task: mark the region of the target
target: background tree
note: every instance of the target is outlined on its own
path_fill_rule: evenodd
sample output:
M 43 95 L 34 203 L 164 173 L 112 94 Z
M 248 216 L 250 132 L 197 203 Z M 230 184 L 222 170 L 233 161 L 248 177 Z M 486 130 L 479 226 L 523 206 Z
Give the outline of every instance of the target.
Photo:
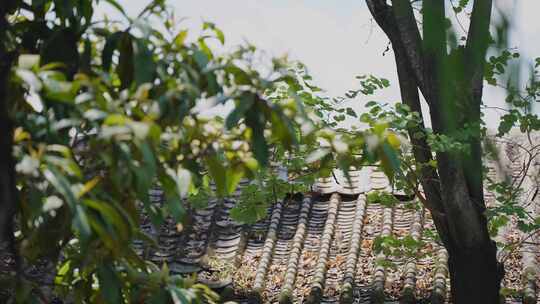
M 441 239 L 449 254 L 448 264 L 451 280 L 451 294 L 453 303 L 498 303 L 500 284 L 504 274 L 503 265 L 497 261 L 497 248 L 489 233 L 483 192 L 482 141 L 485 131 L 483 127 L 481 110 L 485 71 L 493 71 L 493 64 L 486 65 L 486 53 L 492 39 L 490 33 L 492 1 L 461 1 L 456 5 L 449 1 L 392 1 L 391 5 L 383 0 L 366 0 L 371 14 L 390 40 L 395 58 L 402 100 L 409 110 L 418 113 L 417 122 L 406 125 L 425 197 L 422 201 L 431 213 Z M 449 11 L 448 4 L 458 13 L 467 9 L 472 9 L 467 37 L 462 38 L 463 44 L 458 43 L 457 37 L 447 25 L 452 23 L 445 17 Z M 419 90 L 427 102 L 434 134 L 426 133 L 421 108 Z M 430 138 L 438 141 L 459 143 L 453 147 L 436 148 Z M 537 117 L 529 114 L 533 123 L 525 123 L 524 130 L 538 130 Z M 516 109 L 514 115 L 502 120 L 516 122 L 521 112 Z M 415 13 L 417 7 L 421 13 L 421 33 Z M 504 35 L 505 28 L 500 28 L 499 35 Z

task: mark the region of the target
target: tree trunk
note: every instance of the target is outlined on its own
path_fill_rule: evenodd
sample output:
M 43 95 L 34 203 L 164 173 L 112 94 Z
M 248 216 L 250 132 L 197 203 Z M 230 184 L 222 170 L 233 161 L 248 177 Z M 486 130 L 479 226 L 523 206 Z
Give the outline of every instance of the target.
M 0 242 L 11 241 L 13 237 L 13 229 L 12 224 L 15 207 L 15 199 L 16 195 L 14 161 L 12 154 L 13 128 L 11 120 L 8 113 L 9 109 L 7 97 L 8 97 L 8 85 L 13 56 L 7 48 L 7 32 L 9 25 L 6 16 L 8 12 L 8 6 L 13 5 L 10 1 L 3 1 L 0 5 Z
M 447 231 L 437 231 L 445 234 L 448 242 L 445 246 L 449 255 L 448 265 L 451 283 L 451 294 L 453 303 L 460 304 L 467 303 L 499 303 L 500 284 L 504 274 L 503 265 L 499 264 L 496 257 L 497 249 L 495 244 L 490 238 L 487 226 L 487 220 L 484 214 L 484 201 L 478 202 L 471 193 L 459 157 L 448 153 L 438 153 L 439 171 L 441 184 L 441 188 L 446 214 Z
M 500 285 L 503 274 L 503 269 L 499 264 L 496 258 L 497 247 L 493 241 L 489 241 L 474 248 L 466 250 L 456 250 L 450 247 L 448 264 L 451 283 L 451 297 L 453 303 L 499 303 L 499 297 Z
M 479 203 L 469 190 L 469 185 L 457 155 L 453 157 L 446 153 L 439 153 L 438 156 L 442 195 L 444 202 L 448 227 L 448 231 L 438 233 L 446 233 L 448 242 L 445 246 L 449 255 L 448 263 L 451 285 L 451 295 L 453 303 L 459 304 L 466 303 L 499 303 L 500 284 L 504 274 L 504 268 L 496 259 L 497 250 L 495 242 L 491 240 L 487 226 L 487 220 L 484 214 L 485 207 L 483 197 Z
M 393 0 L 391 6 L 384 0 L 366 0 L 372 16 L 391 41 L 395 56 L 402 101 L 422 116 L 418 88 L 422 92 L 429 106 L 431 119 L 435 133 L 451 136 L 466 123 L 472 124 L 480 122 L 480 104 L 482 92 L 483 64 L 487 42 L 491 9 L 491 0 L 474 1 L 470 32 L 467 39 L 466 60 L 457 62 L 466 66 L 468 77 L 459 76 L 460 67 L 450 66 L 444 24 L 444 1 L 423 1 L 424 36 L 420 35 L 410 1 Z M 481 303 L 499 303 L 500 284 L 504 274 L 504 268 L 496 259 L 496 245 L 490 238 L 484 213 L 485 207 L 482 190 L 482 164 L 480 140 L 478 135 L 469 141 L 472 156 L 454 152 L 437 152 L 437 170 L 422 169 L 421 179 L 426 199 L 424 205 L 431 213 L 438 232 L 449 255 L 448 265 L 451 282 L 451 301 L 456 304 Z M 430 148 L 422 137 L 414 137 L 415 133 L 422 131 L 423 126 L 408 129 L 413 146 L 413 153 L 418 164 L 429 162 L 433 154 Z M 457 109 L 458 102 L 470 112 L 464 117 Z M 454 91 L 456 84 L 463 85 L 462 89 Z

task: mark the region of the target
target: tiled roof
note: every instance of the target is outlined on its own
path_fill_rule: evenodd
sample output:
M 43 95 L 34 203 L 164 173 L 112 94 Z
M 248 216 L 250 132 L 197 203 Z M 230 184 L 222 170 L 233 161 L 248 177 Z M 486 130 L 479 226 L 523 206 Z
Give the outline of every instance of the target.
M 230 209 L 235 205 L 238 195 L 219 201 L 214 199 L 207 208 L 193 211 L 193 221 L 189 231 L 185 231 L 178 239 L 176 254 L 162 255 L 155 251 L 153 258 L 156 262 L 167 261 L 172 269 L 179 272 L 198 271 L 202 281 L 220 289 L 226 297 L 240 302 L 285 303 L 292 302 L 303 303 L 381 303 L 388 301 L 443 303 L 448 300 L 449 282 L 446 266 L 447 254 L 444 248 L 428 236 L 434 233 L 434 226 L 429 214 L 424 210 L 406 209 L 402 203 L 394 207 L 386 207 L 379 204 L 366 202 L 366 193 L 372 190 L 392 191 L 384 174 L 371 166 L 350 172 L 351 184 L 336 170 L 333 177 L 319 180 L 314 187 L 315 193 L 297 200 L 292 199 L 278 202 L 271 207 L 265 220 L 250 226 L 245 226 L 235 222 L 229 216 Z M 376 236 L 401 236 L 410 235 L 416 240 L 422 240 L 426 243 L 422 251 L 430 254 L 418 260 L 386 256 L 382 253 L 374 254 L 372 246 Z M 522 292 L 536 293 L 536 277 L 523 284 L 518 283 Z M 538 264 L 538 246 L 532 254 L 520 253 L 518 264 L 523 265 L 522 260 L 528 257 Z M 398 267 L 386 267 L 378 261 L 393 260 Z M 519 276 L 526 272 L 523 268 L 511 269 Z M 488 201 L 493 197 L 487 194 Z M 222 269 L 216 272 L 211 268 Z M 515 262 L 516 258 L 507 260 Z
M 335 169 L 332 177 L 318 180 L 311 195 L 279 202 L 270 207 L 267 218 L 251 226 L 239 225 L 228 216 L 240 192 L 227 199 L 212 201 L 207 208 L 193 211 L 193 224 L 180 236 L 177 247 L 182 249 L 164 259 L 178 272 L 197 270 L 202 281 L 221 288 L 226 297 L 241 302 L 285 303 L 289 301 L 298 303 L 317 302 L 368 303 L 390 301 L 440 303 L 448 302 L 449 282 L 446 266 L 447 251 L 431 237 L 435 231 L 430 215 L 424 210 L 407 209 L 404 203 L 391 207 L 366 202 L 366 194 L 373 190 L 393 191 L 385 175 L 372 166 L 349 171 L 351 182 L 346 179 L 341 171 Z M 533 236 L 504 259 L 506 274 L 503 284 L 504 288 L 517 291 L 517 298 L 526 297 L 540 301 L 540 296 L 536 290 L 540 281 L 538 267 L 540 263 L 538 236 Z M 428 254 L 418 260 L 375 254 L 372 247 L 376 237 L 389 235 L 400 237 L 409 235 L 425 244 L 421 250 Z M 505 148 L 500 155 L 502 167 L 490 162 L 488 176 L 501 180 L 503 170 L 509 171 L 514 179 L 518 178 L 526 155 L 516 150 L 516 144 L 500 143 Z M 496 238 L 498 242 L 507 244 L 524 238 L 516 228 L 516 220 L 512 219 Z M 532 197 L 539 184 L 526 185 L 522 202 L 535 201 L 527 205 L 528 210 L 537 214 L 540 207 L 539 196 Z M 486 203 L 490 206 L 496 205 L 495 195 L 486 189 Z M 384 267 L 379 261 L 394 261 L 397 267 Z M 534 178 L 526 178 L 527 182 L 534 183 Z M 223 269 L 216 273 L 211 268 Z
M 374 167 L 366 167 L 350 171 L 351 184 L 338 169 L 331 178 L 321 179 L 316 183 L 313 194 L 289 198 L 271 205 L 265 219 L 253 225 L 241 225 L 230 218 L 230 211 L 239 199 L 240 191 L 248 182 L 244 181 L 234 195 L 225 199 L 212 199 L 206 208 L 191 210 L 191 217 L 184 230 L 178 233 L 176 223 L 170 220 L 156 231 L 144 215 L 141 222 L 142 229 L 157 238 L 159 248 L 146 248 L 140 241 L 133 244 L 137 252 L 159 264 L 166 262 L 172 271 L 178 273 L 198 273 L 199 280 L 218 290 L 223 298 L 245 303 L 261 302 L 266 303 L 306 303 L 310 301 L 318 303 L 395 303 L 399 300 L 405 303 L 443 303 L 448 300 L 449 282 L 446 266 L 447 256 L 446 250 L 431 237 L 435 231 L 429 213 L 424 210 L 407 209 L 403 203 L 390 208 L 376 203 L 367 203 L 366 194 L 373 190 L 393 191 L 386 177 Z M 505 259 L 506 276 L 503 282 L 504 287 L 518 290 L 515 304 L 521 297 L 530 297 L 532 303 L 540 303 L 537 287 L 540 281 L 538 267 L 540 263 L 538 236 L 533 235 L 515 251 Z M 387 235 L 402 237 L 408 235 L 425 243 L 421 251 L 428 254 L 419 259 L 412 259 L 374 254 L 373 247 L 374 238 Z M 502 164 L 517 178 L 524 155 L 515 151 L 517 147 L 509 145 L 504 157 L 508 160 Z M 524 238 L 515 228 L 515 219 L 498 234 L 497 241 L 507 244 Z M 538 185 L 530 184 L 522 198 L 524 202 L 535 200 L 526 207 L 538 215 L 540 194 L 535 196 L 529 189 L 538 189 Z M 150 192 L 151 200 L 158 204 L 163 201 L 163 193 L 157 189 Z M 489 177 L 502 178 L 497 166 L 490 162 Z M 493 193 L 486 191 L 486 204 L 491 205 L 497 204 Z M 375 261 L 394 261 L 397 267 L 387 267 Z

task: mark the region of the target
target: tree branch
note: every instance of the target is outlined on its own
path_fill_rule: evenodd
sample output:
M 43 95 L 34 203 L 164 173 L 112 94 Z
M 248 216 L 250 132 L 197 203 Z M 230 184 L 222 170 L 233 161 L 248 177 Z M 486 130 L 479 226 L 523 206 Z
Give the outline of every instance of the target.
M 420 179 L 426 198 L 422 203 L 431 213 L 440 235 L 443 242 L 447 245 L 449 244 L 448 235 L 448 225 L 446 219 L 446 213 L 442 199 L 440 183 L 438 174 L 434 167 L 426 166 L 433 158 L 431 150 L 426 140 L 427 136 L 424 125 L 416 79 L 410 76 L 412 72 L 410 64 L 406 53 L 405 46 L 401 43 L 395 43 L 393 46 L 397 69 L 402 102 L 408 105 L 412 110 L 420 114 L 421 121 L 419 126 L 408 128 L 408 132 L 412 145 L 413 154 L 416 160 L 422 167 L 420 170 Z M 422 133 L 421 137 L 416 136 L 416 133 Z
M 490 41 L 489 28 L 491 16 L 492 0 L 476 0 L 474 3 L 464 56 L 464 88 L 462 88 L 462 99 L 465 117 L 465 121 L 474 124 L 480 124 L 480 108 L 482 97 L 484 73 L 484 65 L 486 52 Z M 479 138 L 480 136 L 478 127 L 478 131 L 469 141 L 471 151 L 470 155 L 463 158 L 465 175 L 469 192 L 473 200 L 483 209 L 486 207 L 483 198 L 482 173 L 481 167 L 482 159 L 482 150 Z
M 484 67 L 485 57 L 490 39 L 489 29 L 491 17 L 492 5 L 492 0 L 476 0 L 474 3 L 473 9 L 471 17 L 471 22 L 468 33 L 465 51 L 465 67 L 466 71 L 465 76 L 469 77 L 468 81 L 471 87 L 473 98 L 472 102 L 475 107 L 479 107 L 481 102 L 484 73 Z
M 443 101 L 445 94 L 442 89 L 445 87 L 442 84 L 444 62 L 446 58 L 446 41 L 445 18 L 445 9 L 444 0 L 423 0 L 422 12 L 423 20 L 423 43 L 422 47 L 423 57 L 423 73 L 425 82 L 425 86 L 422 92 L 426 100 L 430 106 L 431 119 L 434 131 L 440 134 L 445 128 L 445 102 Z
M 412 72 L 417 79 L 418 87 L 424 92 L 426 88 L 423 62 L 422 45 L 422 41 L 414 14 L 412 5 L 409 1 L 393 0 L 392 3 L 392 9 L 396 24 L 396 28 L 400 35 L 401 41 L 403 44 Z
M 377 23 L 393 43 L 393 40 L 398 38 L 397 31 L 396 23 L 393 16 L 391 11 L 391 7 L 387 4 L 385 0 L 366 0 L 366 3 L 371 14 Z
M 431 150 L 426 140 L 427 136 L 424 125 L 417 85 L 415 81 L 409 76 L 411 71 L 405 56 L 405 51 L 403 46 L 394 46 L 394 50 L 400 87 L 402 102 L 410 107 L 411 111 L 417 112 L 422 120 L 419 126 L 407 128 L 412 145 L 413 153 L 416 161 L 423 165 L 427 164 L 433 159 Z M 436 170 L 432 167 L 425 166 L 421 170 L 422 187 L 423 187 L 431 206 L 425 206 L 431 211 L 435 211 L 443 214 L 444 212 L 440 192 L 440 187 L 438 183 L 439 178 Z M 424 136 L 416 136 L 417 132 Z
M 410 28 L 405 31 L 413 31 L 413 33 L 400 33 L 399 27 L 393 12 L 392 7 L 388 6 L 384 0 L 366 0 L 369 9 L 373 17 L 386 34 L 390 40 L 394 51 L 402 100 L 406 104 L 414 111 L 418 112 L 422 118 L 418 87 L 418 78 L 423 76 L 425 72 L 422 66 L 422 62 L 415 63 L 419 77 L 410 77 L 416 74 L 410 60 L 421 60 L 421 45 L 414 45 L 419 42 L 419 32 L 415 35 L 414 28 Z M 427 199 L 423 202 L 433 215 L 434 221 L 444 243 L 448 245 L 448 226 L 445 217 L 445 213 L 437 171 L 433 168 L 427 166 L 422 168 L 421 173 L 421 182 Z M 423 121 L 420 126 L 408 130 L 413 146 L 413 153 L 417 161 L 424 164 L 429 162 L 432 158 L 432 153 L 430 148 L 425 139 L 427 137 L 425 133 L 423 139 L 415 137 L 414 134 L 418 132 L 424 132 Z M 410 22 L 411 15 L 407 16 L 408 12 L 398 12 L 399 15 L 404 18 L 402 22 Z M 397 11 L 404 9 L 401 5 L 398 5 Z M 423 95 L 433 95 L 426 91 Z M 409 39 L 407 45 L 403 41 Z M 417 47 L 408 51 L 406 49 Z M 418 30 L 414 22 L 414 27 Z

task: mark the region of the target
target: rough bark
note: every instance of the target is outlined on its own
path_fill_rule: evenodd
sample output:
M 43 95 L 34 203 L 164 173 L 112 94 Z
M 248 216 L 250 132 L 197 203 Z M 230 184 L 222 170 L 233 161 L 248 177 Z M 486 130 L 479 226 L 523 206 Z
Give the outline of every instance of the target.
M 402 35 L 398 29 L 401 25 L 415 32 L 407 36 L 413 37 L 411 41 L 416 39 L 418 31 L 416 24 L 412 25 L 405 25 L 406 22 L 411 22 L 411 15 L 403 11 L 407 9 L 413 10 L 410 4 L 393 9 L 382 1 L 371 1 L 367 0 L 368 6 L 376 21 L 386 34 L 392 43 L 396 64 L 402 101 L 419 114 L 422 120 L 421 124 L 408 130 L 409 136 L 413 145 L 413 153 L 418 164 L 425 164 L 433 159 L 432 152 L 426 140 L 427 135 L 425 132 L 418 90 L 419 87 L 416 75 L 423 75 L 423 71 L 414 72 L 415 68 L 422 69 L 421 53 L 421 49 L 411 49 L 407 50 L 407 48 L 420 47 L 420 41 L 407 44 L 404 43 L 402 37 L 408 35 Z M 427 166 L 421 170 L 421 182 L 426 198 L 426 207 L 430 212 L 434 218 L 434 222 L 440 232 L 443 242 L 447 245 L 446 235 L 448 235 L 444 207 L 442 199 L 438 173 L 434 168 Z M 398 23 L 395 14 L 401 14 L 401 24 Z M 418 132 L 422 134 L 422 138 L 414 135 Z M 416 64 L 411 64 L 411 60 L 417 60 Z
M 464 77 L 467 90 L 464 90 L 465 94 L 465 103 L 464 108 L 467 109 L 465 118 L 467 121 L 479 124 L 481 119 L 480 106 L 482 101 L 484 70 L 484 58 L 490 41 L 489 27 L 492 8 L 492 0 L 476 1 L 474 3 L 471 19 L 471 24 L 469 30 L 465 49 L 463 62 L 464 68 Z M 465 158 L 465 173 L 472 197 L 482 210 L 486 207 L 483 199 L 482 174 L 482 151 L 479 139 L 474 139 L 469 142 L 471 146 L 471 152 L 469 157 Z M 481 134 L 475 134 L 479 137 Z
M 22 272 L 22 265 L 20 256 L 18 252 L 14 234 L 14 219 L 16 208 L 17 191 L 15 181 L 15 176 L 14 159 L 12 155 L 13 125 L 9 113 L 8 87 L 11 68 L 15 55 L 9 49 L 7 43 L 8 39 L 7 34 L 9 27 L 7 16 L 14 6 L 14 1 L 7 1 L 0 2 L 0 259 L 13 259 L 14 264 L 9 265 L 9 271 L 15 274 L 16 280 L 12 281 L 8 286 L 1 286 L 8 293 L 3 295 L 0 289 L 0 302 L 3 296 L 8 296 L 13 290 L 14 284 L 18 283 Z
M 449 244 L 446 237 L 448 228 L 446 223 L 444 205 L 442 199 L 438 173 L 435 168 L 427 164 L 433 159 L 432 152 L 426 140 L 427 136 L 424 125 L 417 85 L 411 76 L 411 69 L 408 63 L 403 45 L 399 44 L 399 39 L 393 46 L 399 81 L 402 101 L 410 107 L 412 111 L 419 113 L 422 120 L 419 126 L 409 128 L 408 132 L 413 148 L 413 154 L 417 163 L 422 166 L 420 180 L 429 206 L 426 206 L 431 213 L 438 231 L 446 231 L 440 235 L 444 243 Z M 416 136 L 417 132 L 422 136 Z
M 419 34 L 411 4 L 407 1 L 393 0 L 393 6 L 388 5 L 385 0 L 366 0 L 373 17 L 389 38 L 394 50 L 402 99 L 413 110 L 421 114 L 418 88 L 422 92 L 429 106 L 434 132 L 451 136 L 464 123 L 474 124 L 480 122 L 480 105 L 482 94 L 483 64 L 487 43 L 492 1 L 475 1 L 468 40 L 463 56 L 458 63 L 463 65 L 459 72 L 466 74 L 457 75 L 446 49 L 446 33 L 444 25 L 444 0 L 423 0 L 423 40 Z M 436 156 L 438 164 L 437 170 L 423 169 L 421 178 L 427 201 L 426 206 L 432 214 L 438 232 L 449 254 L 448 264 L 451 280 L 451 294 L 454 303 L 498 303 L 500 284 L 504 271 L 496 258 L 496 246 L 489 236 L 484 210 L 481 168 L 481 149 L 479 135 L 469 139 L 471 160 L 461 154 L 452 152 L 439 152 Z M 432 157 L 432 153 L 425 141 L 411 136 L 424 126 L 408 130 L 413 144 L 413 153 L 418 163 L 428 162 Z M 459 109 L 464 106 L 468 110 L 463 113 Z
M 502 267 L 495 258 L 497 249 L 494 242 L 480 244 L 474 248 L 452 250 L 450 254 L 448 263 L 451 282 L 451 294 L 453 303 L 499 303 L 499 294 L 500 284 L 502 277 Z
M 15 210 L 16 195 L 15 178 L 14 161 L 12 153 L 13 125 L 9 115 L 8 94 L 8 87 L 9 77 L 14 55 L 8 49 L 6 43 L 9 24 L 6 18 L 11 1 L 7 1 L 0 4 L 0 242 L 8 241 L 12 241 L 13 237 L 13 218 Z

